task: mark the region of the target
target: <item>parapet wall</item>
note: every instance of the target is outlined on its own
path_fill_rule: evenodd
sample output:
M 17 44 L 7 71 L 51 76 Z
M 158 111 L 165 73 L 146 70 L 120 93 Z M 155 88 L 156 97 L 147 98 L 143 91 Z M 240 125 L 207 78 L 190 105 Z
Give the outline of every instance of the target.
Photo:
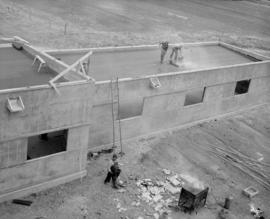
M 150 88 L 150 77 L 152 76 L 136 79 L 124 79 L 119 81 L 120 103 L 120 109 L 130 110 L 130 114 L 135 116 L 125 118 L 121 120 L 122 130 L 122 138 L 126 139 L 143 135 L 162 130 L 217 116 L 244 109 L 264 103 L 270 102 L 270 61 L 263 61 L 254 63 L 244 64 L 198 71 L 158 75 L 161 87 L 157 89 Z M 89 148 L 93 148 L 112 143 L 112 128 L 113 124 L 112 119 L 111 85 L 109 81 L 106 82 L 96 82 L 96 88 L 95 99 L 91 116 L 93 121 L 90 128 L 89 137 Z M 200 89 L 204 90 L 203 102 L 197 104 L 184 106 L 184 102 L 187 95 L 190 91 Z M 247 94 L 235 95 L 235 87 L 237 82 L 243 80 L 251 80 Z M 118 122 L 114 122 L 117 127 Z M 120 139 L 117 135 L 115 139 Z M 114 118 L 117 119 L 116 113 Z M 115 133 L 118 134 L 117 128 Z M 114 106 L 117 107 L 115 101 Z
M 54 89 L 47 85 L 34 87 L 30 89 L 27 88 L 23 89 L 12 89 L 12 91 L 0 91 L 0 117 L 1 121 L 0 126 L 0 142 L 47 132 L 67 127 L 86 124 L 90 123 L 89 115 L 91 111 L 93 99 L 94 85 L 93 81 L 77 83 L 68 82 L 57 87 L 60 93 L 59 95 Z M 19 96 L 22 98 L 25 108 L 24 112 L 10 113 L 6 107 L 8 98 L 13 97 L 17 97 Z

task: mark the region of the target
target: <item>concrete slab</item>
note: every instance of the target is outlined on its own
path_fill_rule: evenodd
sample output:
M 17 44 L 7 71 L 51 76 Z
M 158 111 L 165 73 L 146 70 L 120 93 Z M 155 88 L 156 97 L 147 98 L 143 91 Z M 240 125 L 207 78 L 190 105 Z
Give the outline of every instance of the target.
M 46 84 L 51 78 L 55 77 L 56 73 L 51 69 L 47 67 L 42 68 L 38 73 L 39 64 L 37 62 L 33 67 L 32 64 L 34 58 L 25 51 L 19 51 L 11 47 L 1 47 L 0 50 L 0 89 L 7 89 L 21 87 L 25 87 L 29 86 Z
M 98 81 L 109 80 L 116 77 L 123 78 L 132 78 L 163 73 L 178 72 L 189 70 L 195 70 L 239 64 L 253 62 L 257 60 L 221 46 L 215 45 L 211 45 L 207 46 L 185 47 L 183 51 L 184 57 L 184 61 L 177 67 L 169 64 L 169 57 L 171 50 L 170 48 L 165 58 L 165 64 L 159 64 L 160 54 L 160 50 L 157 48 L 143 48 L 134 50 L 130 49 L 118 51 L 116 49 L 113 51 L 94 52 L 91 58 L 90 71 L 93 78 Z M 84 51 L 80 53 L 58 54 L 52 54 L 57 58 L 61 58 L 62 61 L 70 65 L 76 61 L 79 58 L 84 55 Z

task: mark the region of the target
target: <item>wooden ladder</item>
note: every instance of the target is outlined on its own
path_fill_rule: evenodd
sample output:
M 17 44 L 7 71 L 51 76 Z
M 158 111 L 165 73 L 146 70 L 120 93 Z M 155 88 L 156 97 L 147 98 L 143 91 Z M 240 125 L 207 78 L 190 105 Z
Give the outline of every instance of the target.
M 118 120 L 118 127 L 119 137 L 120 151 L 120 155 L 122 155 L 124 154 L 122 144 L 122 136 L 121 127 L 120 110 L 120 106 L 119 89 L 119 85 L 118 76 L 116 80 L 113 80 L 112 78 L 110 85 L 111 83 L 111 107 L 113 131 L 113 148 L 117 148 L 116 143 L 116 128 L 115 121 Z M 117 118 L 115 118 L 115 112 L 117 112 Z M 115 102 L 117 103 L 115 107 Z

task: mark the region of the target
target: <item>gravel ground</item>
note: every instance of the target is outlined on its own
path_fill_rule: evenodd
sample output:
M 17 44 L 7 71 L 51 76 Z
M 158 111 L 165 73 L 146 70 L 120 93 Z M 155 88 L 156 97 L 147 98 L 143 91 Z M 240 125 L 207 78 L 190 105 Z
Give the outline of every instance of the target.
M 210 187 L 206 208 L 202 209 L 197 215 L 187 215 L 174 211 L 170 213 L 172 218 L 196 218 L 215 219 L 225 198 L 230 195 L 234 197 L 228 218 L 251 218 L 248 207 L 251 202 L 265 211 L 269 217 L 270 192 L 244 173 L 233 166 L 233 161 L 224 161 L 208 150 L 214 145 L 226 149 L 233 149 L 259 160 L 263 154 L 264 162 L 270 163 L 270 106 L 268 105 L 227 118 L 215 120 L 192 127 L 166 132 L 160 134 L 132 140 L 124 143 L 125 156 L 119 160 L 122 164 L 121 180 L 128 181 L 124 193 L 112 189 L 110 185 L 104 185 L 103 181 L 106 174 L 105 165 L 112 154 L 105 154 L 95 159 L 90 159 L 87 167 L 88 175 L 84 178 L 25 198 L 34 202 L 30 207 L 15 205 L 9 202 L 0 204 L 0 219 L 55 219 L 77 218 L 106 219 L 131 218 L 152 218 L 156 212 L 153 206 L 141 200 L 136 179 L 166 180 L 162 168 L 169 169 L 175 173 L 186 176 L 190 179 L 194 179 Z M 269 54 L 270 42 L 269 38 L 270 32 L 269 8 L 255 2 L 210 0 L 204 1 L 192 0 L 177 1 L 173 0 L 164 1 L 158 0 L 137 1 L 117 0 L 95 0 L 91 1 L 83 0 L 72 1 L 68 0 L 23 0 L 0 0 L 0 36 L 9 36 L 18 35 L 29 41 L 34 45 L 45 48 L 77 48 L 97 46 L 153 44 L 165 39 L 171 42 L 184 42 L 217 40 L 218 39 L 264 53 Z M 259 189 L 260 193 L 251 200 L 242 195 L 242 189 L 252 185 Z M 119 213 L 119 203 L 125 210 Z M 131 203 L 140 201 L 139 207 Z

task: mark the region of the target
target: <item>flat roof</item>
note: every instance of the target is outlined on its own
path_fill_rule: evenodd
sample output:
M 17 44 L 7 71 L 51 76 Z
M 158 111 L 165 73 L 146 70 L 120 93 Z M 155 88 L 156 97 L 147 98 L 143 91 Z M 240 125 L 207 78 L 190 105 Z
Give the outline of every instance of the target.
M 38 72 L 38 66 L 37 62 L 33 67 L 32 64 L 34 58 L 24 50 L 17 50 L 10 46 L 11 47 L 1 47 L 0 50 L 0 90 L 13 88 L 26 87 L 36 85 L 40 85 L 47 84 L 50 79 L 56 76 L 56 73 L 51 69 L 47 67 L 41 68 L 40 72 Z
M 132 78 L 163 73 L 187 71 L 188 70 L 198 70 L 216 67 L 227 66 L 236 64 L 251 63 L 249 62 L 260 61 L 252 57 L 250 57 L 219 45 L 206 45 L 202 46 L 196 46 L 184 47 L 183 52 L 184 59 L 182 64 L 178 67 L 169 64 L 169 56 L 171 52 L 170 47 L 167 53 L 164 64 L 160 64 L 160 48 L 148 48 L 134 49 L 130 48 L 126 50 L 123 49 L 119 50 L 115 49 L 112 51 L 94 51 L 90 61 L 90 76 L 99 81 L 109 80 L 116 77 L 123 78 Z M 57 58 L 61 58 L 62 61 L 70 65 L 86 53 L 85 52 L 77 53 L 64 53 L 60 52 L 59 54 L 56 53 L 50 54 Z

